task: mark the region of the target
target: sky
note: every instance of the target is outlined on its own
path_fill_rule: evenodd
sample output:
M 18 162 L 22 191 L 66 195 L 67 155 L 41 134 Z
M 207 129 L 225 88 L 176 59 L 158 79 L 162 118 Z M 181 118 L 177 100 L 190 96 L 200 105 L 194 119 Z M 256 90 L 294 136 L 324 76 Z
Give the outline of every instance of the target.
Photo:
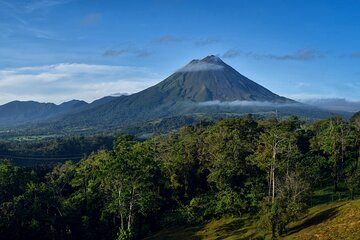
M 138 92 L 159 82 L 193 59 L 199 59 L 212 54 L 218 56 L 242 74 L 278 94 L 298 100 L 315 99 L 345 99 L 349 101 L 360 101 L 360 1 L 342 0 L 286 0 L 217 0 L 141 0 L 0 0 L 0 104 L 15 100 L 30 100 L 59 103 L 74 99 L 81 99 L 89 102 L 107 95 Z

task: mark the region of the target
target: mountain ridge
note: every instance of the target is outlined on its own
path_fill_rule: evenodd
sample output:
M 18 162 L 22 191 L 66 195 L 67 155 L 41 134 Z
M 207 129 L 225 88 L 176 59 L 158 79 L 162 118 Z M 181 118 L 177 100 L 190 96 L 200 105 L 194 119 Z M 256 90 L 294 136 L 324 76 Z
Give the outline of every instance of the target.
M 0 127 L 10 127 L 19 125 L 24 124 L 38 122 L 43 121 L 47 119 L 65 114 L 77 108 L 83 107 L 88 104 L 84 101 L 78 100 L 73 100 L 59 104 L 49 103 L 44 103 L 33 101 L 22 101 L 16 100 L 5 104 L 0 106 Z

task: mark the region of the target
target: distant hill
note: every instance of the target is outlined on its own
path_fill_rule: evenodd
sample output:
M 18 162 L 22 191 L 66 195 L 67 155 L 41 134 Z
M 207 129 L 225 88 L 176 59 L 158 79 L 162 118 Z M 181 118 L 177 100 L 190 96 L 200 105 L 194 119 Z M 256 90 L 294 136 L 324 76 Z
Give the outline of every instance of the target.
M 77 108 L 87 105 L 85 101 L 73 100 L 58 105 L 51 103 L 41 103 L 33 101 L 14 101 L 0 106 L 0 127 L 9 127 L 24 124 L 44 121 L 53 117 L 58 117 L 67 113 Z

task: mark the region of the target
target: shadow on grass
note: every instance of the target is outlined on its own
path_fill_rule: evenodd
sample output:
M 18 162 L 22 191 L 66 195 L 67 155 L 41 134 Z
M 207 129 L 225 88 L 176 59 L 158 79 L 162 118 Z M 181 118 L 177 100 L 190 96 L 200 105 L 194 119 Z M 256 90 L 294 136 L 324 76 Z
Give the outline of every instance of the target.
M 204 225 L 199 225 L 201 226 L 192 226 L 174 227 L 170 227 L 166 229 L 164 229 L 153 235 L 145 238 L 142 240 L 181 240 L 185 239 L 190 240 L 200 240 L 201 238 L 195 234 L 199 230 L 203 229 Z
M 299 232 L 300 231 L 304 229 L 321 223 L 325 221 L 334 217 L 339 211 L 338 208 L 341 206 L 338 206 L 331 208 L 321 212 L 304 221 L 303 223 L 297 226 L 290 228 L 287 232 L 288 235 Z
M 315 206 L 321 204 L 331 202 L 334 200 L 334 196 L 333 192 L 328 192 L 330 193 L 324 193 L 321 195 L 313 196 L 312 200 L 311 201 L 311 206 Z
M 254 234 L 249 235 L 246 237 L 241 237 L 241 235 L 243 235 L 247 233 L 251 227 L 253 223 L 253 221 L 249 219 L 238 219 L 236 220 L 231 222 L 220 227 L 215 231 L 217 236 L 219 236 L 220 237 L 216 238 L 218 240 L 223 239 L 226 237 L 232 236 L 236 236 L 237 238 L 235 239 L 254 239 L 252 238 Z

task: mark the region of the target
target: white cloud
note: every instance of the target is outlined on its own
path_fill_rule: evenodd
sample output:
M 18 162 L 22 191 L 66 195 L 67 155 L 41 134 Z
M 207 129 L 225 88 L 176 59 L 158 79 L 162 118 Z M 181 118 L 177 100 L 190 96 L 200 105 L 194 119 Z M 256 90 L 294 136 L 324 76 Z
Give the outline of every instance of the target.
M 223 68 L 223 66 L 210 63 L 206 63 L 197 61 L 195 60 L 196 62 L 191 63 L 180 69 L 176 72 L 190 72 L 207 71 L 213 71 L 222 70 Z
M 87 15 L 82 18 L 81 23 L 83 25 L 94 25 L 98 24 L 101 20 L 102 18 L 102 14 L 98 13 L 92 13 Z
M 56 6 L 61 5 L 67 4 L 75 0 L 32 0 L 24 1 L 4 0 L 0 0 L 0 14 L 1 18 L 0 25 L 0 38 L 13 38 L 18 39 L 19 35 L 24 37 L 25 36 L 32 37 L 40 39 L 55 40 L 63 40 L 63 34 L 58 34 L 52 29 L 46 29 L 44 24 L 39 25 L 34 22 L 42 21 L 46 20 L 50 9 L 55 9 Z M 37 21 L 32 20 L 34 16 Z
M 305 99 L 300 101 L 302 102 L 311 105 L 313 105 L 324 109 L 336 111 L 341 111 L 356 112 L 360 111 L 360 101 L 354 101 L 348 100 L 344 98 L 321 98 L 319 99 Z
M 301 88 L 305 88 L 310 87 L 313 85 L 307 82 L 298 82 L 294 84 L 296 85 L 296 86 Z
M 298 104 L 296 103 L 277 103 L 265 101 L 251 101 L 243 100 L 227 101 L 223 101 L 223 102 L 216 100 L 212 101 L 200 102 L 199 105 L 202 106 L 213 106 L 232 107 L 241 107 L 239 106 L 246 107 L 252 106 L 257 107 L 272 107 L 277 106 L 275 107 L 280 107 L 293 106 Z
M 337 96 L 333 94 L 329 93 L 314 93 L 308 92 L 310 93 L 304 92 L 300 92 L 302 93 L 293 93 L 283 94 L 287 97 L 291 99 L 293 99 L 300 102 L 305 100 L 314 99 L 334 98 L 338 97 Z
M 15 100 L 32 100 L 44 102 L 52 102 L 59 103 L 73 99 L 79 99 L 89 101 L 119 92 L 134 93 L 144 89 L 158 82 L 160 78 L 157 74 L 152 73 L 148 68 L 123 66 L 82 64 L 74 63 L 59 63 L 61 64 L 38 66 L 0 69 L 0 104 Z
M 26 11 L 31 12 L 44 9 L 53 7 L 59 5 L 66 4 L 72 1 L 73 0 L 37 0 L 35 1 L 31 1 L 24 7 Z

